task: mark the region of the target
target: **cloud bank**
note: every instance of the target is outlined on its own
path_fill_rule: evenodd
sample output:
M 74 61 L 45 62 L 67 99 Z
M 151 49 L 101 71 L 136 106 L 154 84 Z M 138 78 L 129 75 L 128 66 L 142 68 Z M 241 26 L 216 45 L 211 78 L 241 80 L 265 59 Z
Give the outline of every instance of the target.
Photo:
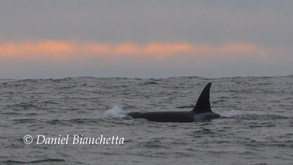
M 245 43 L 231 43 L 220 45 L 195 45 L 187 43 L 153 43 L 142 45 L 135 43 L 125 43 L 115 44 L 95 42 L 60 41 L 24 41 L 17 43 L 4 43 L 0 44 L 0 58 L 17 59 L 27 59 L 38 60 L 42 59 L 61 60 L 70 60 L 78 58 L 84 59 L 97 58 L 101 57 L 105 58 L 126 57 L 134 57 L 138 58 L 144 56 L 162 60 L 174 56 L 180 56 L 187 55 L 191 56 L 195 55 L 231 55 L 235 56 L 240 55 L 263 55 L 267 54 L 267 50 L 264 48 L 253 44 Z
M 127 42 L 118 44 L 86 41 L 77 41 L 65 40 L 61 41 L 53 40 L 46 40 L 42 41 L 0 42 L 0 77 L 5 78 L 55 78 L 81 76 L 112 77 L 154 77 L 187 76 L 217 77 L 230 76 L 261 75 L 289 75 L 292 62 L 290 53 L 292 48 L 284 47 L 279 47 L 271 49 L 250 43 L 244 43 L 234 42 L 216 45 L 206 44 L 177 43 L 154 42 L 147 44 L 131 43 Z

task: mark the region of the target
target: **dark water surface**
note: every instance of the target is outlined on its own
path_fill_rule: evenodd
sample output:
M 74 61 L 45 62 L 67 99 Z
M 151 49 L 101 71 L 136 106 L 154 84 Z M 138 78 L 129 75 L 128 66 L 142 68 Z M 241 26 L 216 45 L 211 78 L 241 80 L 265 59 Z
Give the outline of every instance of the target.
M 292 164 L 293 160 L 293 76 L 285 77 L 246 77 L 207 79 L 195 77 L 185 77 L 161 79 L 96 78 L 85 77 L 81 78 L 50 79 L 40 80 L 0 80 L 0 164 L 110 164 L 158 164 L 162 165 L 197 164 Z M 138 111 L 146 112 L 151 111 L 176 110 L 191 110 L 202 89 L 209 82 L 213 82 L 211 90 L 211 103 L 213 111 L 226 117 L 207 122 L 193 123 L 161 123 L 151 122 L 141 119 L 131 119 L 123 114 L 127 112 Z M 114 137 L 124 138 L 124 144 L 71 144 L 36 144 L 38 134 L 47 137 L 81 136 L 86 137 Z M 23 140 L 25 135 L 32 135 L 34 141 L 30 144 L 25 144 Z

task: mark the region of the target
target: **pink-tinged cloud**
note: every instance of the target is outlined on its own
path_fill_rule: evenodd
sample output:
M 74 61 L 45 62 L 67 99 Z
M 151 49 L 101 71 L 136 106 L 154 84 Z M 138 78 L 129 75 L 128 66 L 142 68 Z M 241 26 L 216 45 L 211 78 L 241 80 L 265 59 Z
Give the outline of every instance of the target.
M 0 44 L 0 58 L 35 59 L 69 60 L 79 58 L 97 58 L 101 57 L 110 59 L 128 57 L 148 57 L 156 59 L 165 59 L 170 57 L 186 55 L 190 56 L 213 55 L 231 55 L 235 56 L 240 55 L 263 55 L 267 53 L 265 49 L 257 45 L 246 43 L 233 43 L 215 46 L 211 45 L 194 45 L 186 43 L 171 44 L 169 43 L 152 43 L 144 45 L 133 43 L 126 43 L 114 44 L 94 42 L 85 42 L 63 41 L 41 41 L 33 42 L 8 43 L 4 43 Z

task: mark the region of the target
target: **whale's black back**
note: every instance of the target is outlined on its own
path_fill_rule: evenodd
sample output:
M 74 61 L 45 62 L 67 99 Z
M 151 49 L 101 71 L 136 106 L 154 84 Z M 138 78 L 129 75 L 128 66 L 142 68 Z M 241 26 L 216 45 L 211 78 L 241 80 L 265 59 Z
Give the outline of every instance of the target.
M 208 120 L 221 117 L 217 114 L 211 111 L 210 103 L 209 99 L 210 93 L 211 83 L 208 83 L 203 90 L 198 99 L 192 111 L 171 111 L 151 112 L 134 112 L 128 113 L 128 115 L 134 118 L 143 118 L 151 121 L 164 122 L 191 122 L 201 120 Z
M 128 115 L 134 118 L 143 118 L 151 121 L 164 122 L 193 122 L 193 113 L 190 111 L 181 112 L 183 111 L 163 111 L 161 112 L 143 112 L 145 113 L 139 112 L 134 112 L 128 113 Z

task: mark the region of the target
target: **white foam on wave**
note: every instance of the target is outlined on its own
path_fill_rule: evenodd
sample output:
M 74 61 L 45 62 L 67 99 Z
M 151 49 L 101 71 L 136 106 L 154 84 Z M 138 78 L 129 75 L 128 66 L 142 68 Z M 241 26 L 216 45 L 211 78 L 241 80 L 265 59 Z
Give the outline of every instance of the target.
M 227 117 L 231 117 L 239 115 L 239 113 L 238 112 L 234 110 L 229 110 L 231 111 L 227 111 L 220 115 Z
M 121 118 L 126 117 L 126 112 L 118 106 L 114 106 L 113 108 L 109 109 L 104 112 L 104 116 L 108 118 Z

